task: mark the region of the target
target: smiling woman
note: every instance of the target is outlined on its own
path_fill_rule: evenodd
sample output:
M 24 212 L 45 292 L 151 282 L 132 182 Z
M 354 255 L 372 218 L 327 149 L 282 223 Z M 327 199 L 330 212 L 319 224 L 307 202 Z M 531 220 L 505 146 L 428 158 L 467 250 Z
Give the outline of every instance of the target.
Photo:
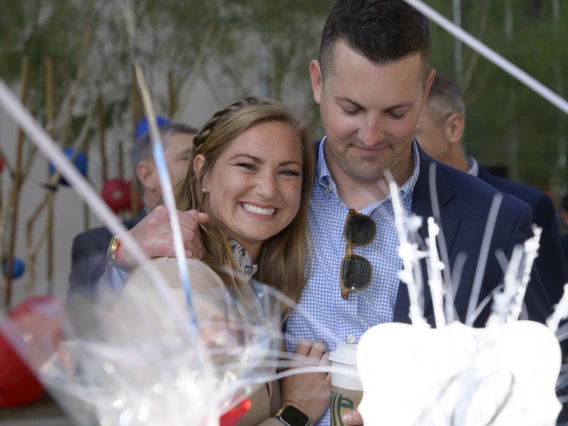
M 198 210 L 209 215 L 209 221 L 200 226 L 204 254 L 202 259 L 187 259 L 195 310 L 203 339 L 214 346 L 219 339 L 219 330 L 207 324 L 257 325 L 258 317 L 255 313 L 263 303 L 254 281 L 265 283 L 297 302 L 306 283 L 306 256 L 308 245 L 308 206 L 313 184 L 315 163 L 312 144 L 306 128 L 284 106 L 272 101 L 249 97 L 217 112 L 205 125 L 194 139 L 188 169 L 175 190 L 178 211 Z M 239 422 L 239 426 L 280 425 L 280 421 L 270 416 L 279 409 L 291 412 L 314 425 L 324 413 L 329 403 L 330 375 L 324 372 L 285 377 L 281 387 L 274 382 L 262 386 L 251 396 L 252 408 Z M 181 303 L 185 301 L 175 259 L 162 257 L 150 260 L 164 277 Z M 329 365 L 324 343 L 301 342 L 296 349 L 296 354 L 310 357 L 311 365 Z M 148 278 L 139 267 L 129 277 L 121 297 L 147 286 Z M 242 333 L 232 332 L 235 342 L 243 339 Z M 290 311 L 282 309 L 282 321 Z

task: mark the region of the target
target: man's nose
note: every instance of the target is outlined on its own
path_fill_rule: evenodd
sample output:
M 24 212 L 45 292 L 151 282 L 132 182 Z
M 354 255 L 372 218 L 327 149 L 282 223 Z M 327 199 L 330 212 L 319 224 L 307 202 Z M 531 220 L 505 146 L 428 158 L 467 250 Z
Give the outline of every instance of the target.
M 378 143 L 382 141 L 384 137 L 384 128 L 382 120 L 380 117 L 374 115 L 372 116 L 368 116 L 364 122 L 362 127 L 359 132 L 359 138 L 362 143 L 367 147 L 374 147 Z

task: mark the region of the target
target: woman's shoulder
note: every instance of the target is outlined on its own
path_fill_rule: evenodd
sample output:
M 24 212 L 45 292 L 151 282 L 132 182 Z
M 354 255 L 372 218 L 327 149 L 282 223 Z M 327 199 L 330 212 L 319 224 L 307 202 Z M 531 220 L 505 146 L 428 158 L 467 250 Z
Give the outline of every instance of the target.
M 210 288 L 214 286 L 224 287 L 221 278 L 207 265 L 199 259 L 190 258 L 186 259 L 191 282 L 193 288 Z M 170 287 L 182 287 L 179 271 L 177 259 L 169 257 L 161 257 L 148 260 L 148 264 L 156 269 L 163 277 Z M 138 267 L 132 273 L 129 280 L 139 279 L 147 276 L 144 268 Z

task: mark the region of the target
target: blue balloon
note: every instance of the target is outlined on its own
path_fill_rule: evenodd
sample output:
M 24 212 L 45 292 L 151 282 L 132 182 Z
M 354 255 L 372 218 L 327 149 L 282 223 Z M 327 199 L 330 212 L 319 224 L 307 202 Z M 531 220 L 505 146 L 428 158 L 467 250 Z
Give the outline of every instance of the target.
M 13 263 L 12 272 L 12 279 L 17 279 L 21 277 L 24 273 L 25 269 L 25 265 L 23 261 L 19 258 L 15 257 L 13 260 L 12 265 Z M 8 273 L 8 262 L 6 259 L 3 263 L 2 268 L 2 272 L 3 276 L 7 277 Z
M 135 139 L 139 138 L 149 131 L 149 124 L 147 118 L 143 118 L 137 125 L 135 131 Z M 160 116 L 156 116 L 156 122 L 158 127 L 160 127 L 164 125 L 169 123 L 169 120 L 165 118 Z
M 82 175 L 86 177 L 88 168 L 88 158 L 83 152 L 79 152 L 76 156 L 73 163 L 78 170 Z M 72 157 L 75 151 L 72 147 L 68 147 L 64 149 L 65 156 L 69 159 Z M 56 170 L 53 164 L 50 162 L 49 169 L 49 175 L 52 175 Z M 69 186 L 68 182 L 62 177 L 59 183 L 66 186 Z

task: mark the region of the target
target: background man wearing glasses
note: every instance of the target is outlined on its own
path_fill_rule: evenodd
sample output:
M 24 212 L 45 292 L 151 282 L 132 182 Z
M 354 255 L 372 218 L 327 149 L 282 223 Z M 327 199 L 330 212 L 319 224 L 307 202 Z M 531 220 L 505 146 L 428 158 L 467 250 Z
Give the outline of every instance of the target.
M 322 38 L 319 61 L 313 60 L 309 68 L 315 102 L 320 105 L 321 116 L 326 135 L 317 146 L 317 172 L 310 208 L 310 224 L 313 264 L 297 310 L 286 320 L 288 350 L 301 340 L 323 340 L 331 351 L 341 342 L 355 343 L 370 326 L 391 321 L 408 322 L 409 299 L 406 286 L 400 284 L 398 274 L 401 268 L 391 200 L 383 191 L 384 171 L 389 169 L 400 187 L 404 211 L 426 217 L 433 216 L 429 183 L 430 164 L 436 164 L 436 186 L 445 241 L 451 267 L 461 252 L 468 255 L 454 304 L 462 322 L 466 313 L 486 221 L 496 190 L 472 176 L 436 162 L 424 153 L 413 138 L 415 127 L 436 73 L 430 69 L 431 39 L 428 20 L 401 0 L 338 0 L 328 15 Z M 500 249 L 509 256 L 514 245 L 522 242 L 531 235 L 531 214 L 528 205 L 511 196 L 504 194 L 481 290 L 480 301 L 499 284 L 502 272 L 494 253 Z M 533 272 L 525 300 L 530 318 L 543 322 L 552 309 L 537 273 Z M 371 268 L 349 277 L 339 269 L 350 251 L 368 260 Z M 433 313 L 429 294 L 425 293 L 425 316 L 433 323 Z M 345 423 L 358 424 L 362 419 L 354 412 Z M 352 214 L 350 209 L 369 217 L 376 227 L 374 233 L 368 219 Z M 188 237 L 187 247 L 198 247 L 197 240 Z M 329 422 L 329 410 L 319 423 L 326 426 Z M 487 315 L 487 310 L 479 318 L 478 323 L 483 323 Z M 362 226 L 353 226 L 352 220 L 362 220 Z M 348 285 L 360 291 L 346 291 Z M 297 402 L 300 409 L 308 400 Z

